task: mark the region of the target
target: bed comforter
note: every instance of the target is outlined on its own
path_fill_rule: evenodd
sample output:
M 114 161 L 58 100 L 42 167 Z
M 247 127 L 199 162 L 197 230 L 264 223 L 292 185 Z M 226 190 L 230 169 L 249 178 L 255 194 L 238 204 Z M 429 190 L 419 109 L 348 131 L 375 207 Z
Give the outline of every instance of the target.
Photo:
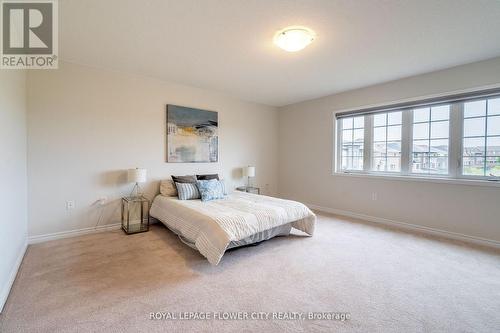
M 244 239 L 254 234 L 262 232 L 291 222 L 292 227 L 312 236 L 314 231 L 316 216 L 308 207 L 299 202 L 271 197 L 235 191 L 223 199 L 204 202 L 200 200 L 180 200 L 173 197 L 157 196 L 152 204 L 150 215 L 159 220 L 179 235 L 193 242 L 198 251 L 213 265 L 218 265 L 230 242 Z

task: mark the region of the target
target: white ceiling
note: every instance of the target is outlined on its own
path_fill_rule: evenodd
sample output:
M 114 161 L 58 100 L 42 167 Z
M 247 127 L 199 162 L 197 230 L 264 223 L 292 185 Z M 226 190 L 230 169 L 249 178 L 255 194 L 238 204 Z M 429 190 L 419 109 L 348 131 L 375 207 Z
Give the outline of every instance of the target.
M 225 92 L 246 100 L 277 106 L 285 105 L 342 91 L 494 57 L 500 55 L 500 0 L 399 0 L 389 1 L 367 0 L 293 0 L 175 0 L 59 0 L 60 20 L 60 55 L 63 60 L 99 67 L 142 74 L 166 80 Z M 275 31 L 290 25 L 304 25 L 316 31 L 318 38 L 306 49 L 297 53 L 289 53 L 277 48 L 272 42 Z

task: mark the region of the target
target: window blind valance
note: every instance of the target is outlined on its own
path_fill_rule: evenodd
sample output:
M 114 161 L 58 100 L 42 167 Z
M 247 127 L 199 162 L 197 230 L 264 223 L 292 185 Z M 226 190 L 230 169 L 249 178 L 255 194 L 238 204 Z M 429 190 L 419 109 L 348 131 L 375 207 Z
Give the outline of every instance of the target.
M 482 98 L 500 96 L 500 88 L 493 88 L 484 90 L 462 93 L 448 95 L 436 97 L 426 98 L 418 100 L 373 107 L 364 108 L 356 110 L 336 113 L 335 115 L 337 119 L 355 116 L 367 115 L 392 111 L 418 108 L 430 106 L 435 106 L 439 104 L 448 104 L 468 100 L 480 99 Z

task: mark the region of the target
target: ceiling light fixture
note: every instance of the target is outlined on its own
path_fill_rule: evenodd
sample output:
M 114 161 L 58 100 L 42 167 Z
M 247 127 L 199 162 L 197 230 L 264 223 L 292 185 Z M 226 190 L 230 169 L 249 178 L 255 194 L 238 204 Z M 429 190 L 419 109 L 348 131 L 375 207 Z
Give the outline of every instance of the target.
M 316 37 L 315 32 L 309 28 L 297 26 L 292 26 L 283 29 L 277 32 L 274 37 L 274 42 L 277 46 L 286 51 L 291 52 L 295 52 L 303 49 L 311 43 Z

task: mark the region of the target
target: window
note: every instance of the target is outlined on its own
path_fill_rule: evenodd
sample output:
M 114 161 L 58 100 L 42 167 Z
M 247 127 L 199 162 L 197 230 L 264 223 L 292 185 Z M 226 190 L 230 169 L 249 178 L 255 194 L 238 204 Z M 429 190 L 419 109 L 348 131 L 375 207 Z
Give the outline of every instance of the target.
M 341 128 L 342 132 L 341 153 L 341 166 L 342 170 L 363 170 L 364 148 L 364 117 L 350 117 L 342 119 Z
M 500 176 L 500 98 L 495 99 L 481 100 L 464 103 L 463 136 L 463 175 L 476 176 L 489 176 L 496 177 Z
M 449 115 L 450 105 L 444 105 L 432 107 L 413 109 L 413 127 L 412 156 L 412 167 L 411 169 L 413 173 L 428 174 L 448 174 L 449 133 Z
M 343 172 L 367 173 L 393 175 L 405 175 L 415 177 L 437 177 L 491 180 L 500 180 L 500 88 L 479 92 L 467 93 L 384 107 L 337 113 L 337 157 L 336 169 Z
M 373 117 L 373 124 L 372 167 L 372 171 L 399 172 L 401 169 L 401 138 L 402 116 L 402 112 L 391 112 L 389 113 L 375 114 Z

